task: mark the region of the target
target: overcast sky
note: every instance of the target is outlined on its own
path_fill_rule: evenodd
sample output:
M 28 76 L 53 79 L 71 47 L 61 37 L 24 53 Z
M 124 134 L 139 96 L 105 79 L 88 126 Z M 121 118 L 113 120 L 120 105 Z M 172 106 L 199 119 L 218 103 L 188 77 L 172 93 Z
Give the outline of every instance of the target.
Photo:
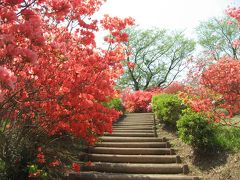
M 212 17 L 216 16 L 220 16 L 224 14 L 224 10 L 226 10 L 228 5 L 232 6 L 238 4 L 240 0 L 108 0 L 101 8 L 97 16 L 101 17 L 100 16 L 104 14 L 108 14 L 112 16 L 126 17 L 130 16 L 134 18 L 139 25 L 146 28 L 151 27 L 155 27 L 166 28 L 174 30 L 184 30 L 189 37 L 194 37 L 194 28 L 198 25 L 200 21 L 204 21 Z
M 136 24 L 139 24 L 141 27 L 146 28 L 154 27 L 165 28 L 173 30 L 184 30 L 186 35 L 191 38 L 196 38 L 195 29 L 201 21 L 205 21 L 212 17 L 216 17 L 224 15 L 224 11 L 230 6 L 240 6 L 240 0 L 108 0 L 101 8 L 97 16 L 99 18 L 104 14 L 108 14 L 112 16 L 116 16 L 124 18 L 130 16 L 136 20 Z M 97 43 L 101 46 L 103 41 L 101 41 L 103 34 L 99 33 L 97 36 Z M 182 73 L 182 77 L 185 77 L 184 73 Z M 177 79 L 181 80 L 181 76 L 180 78 Z

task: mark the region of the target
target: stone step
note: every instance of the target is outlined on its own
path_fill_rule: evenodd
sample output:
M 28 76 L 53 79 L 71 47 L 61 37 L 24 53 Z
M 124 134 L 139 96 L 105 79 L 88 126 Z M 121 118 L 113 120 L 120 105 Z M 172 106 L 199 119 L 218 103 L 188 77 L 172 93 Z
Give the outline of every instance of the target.
M 103 143 L 99 143 L 95 146 L 100 147 L 118 147 L 135 148 L 169 148 L 170 146 L 171 145 L 167 142 L 101 142 Z
M 122 137 L 106 136 L 102 136 L 101 139 L 101 141 L 106 142 L 165 142 L 166 140 L 166 138 L 162 138 L 148 137 Z
M 69 176 L 69 180 L 200 180 L 200 178 L 195 176 L 178 175 L 174 174 L 173 175 L 167 174 L 132 174 L 114 173 L 108 173 L 90 172 L 83 172 L 81 173 L 71 173 Z
M 171 155 L 175 154 L 174 150 L 171 148 L 126 148 L 108 147 L 90 147 L 89 149 L 89 153 L 100 154 L 112 154 L 129 155 L 164 155 Z
M 125 137 L 153 137 L 155 136 L 154 133 L 142 133 L 134 132 L 130 133 L 124 132 L 114 132 L 110 134 L 105 134 L 105 136 L 110 136 Z
M 187 165 L 179 164 L 153 164 L 141 163 L 143 164 L 137 163 L 138 164 L 130 163 L 117 163 L 99 162 L 93 162 L 91 166 L 82 166 L 82 170 L 85 171 L 95 171 L 102 172 L 121 173 L 132 173 L 151 174 L 175 174 L 182 173 L 186 174 L 188 171 L 188 167 Z
M 120 163 L 180 163 L 180 156 L 174 155 L 126 155 L 100 154 L 89 154 L 87 159 L 93 162 L 103 162 Z

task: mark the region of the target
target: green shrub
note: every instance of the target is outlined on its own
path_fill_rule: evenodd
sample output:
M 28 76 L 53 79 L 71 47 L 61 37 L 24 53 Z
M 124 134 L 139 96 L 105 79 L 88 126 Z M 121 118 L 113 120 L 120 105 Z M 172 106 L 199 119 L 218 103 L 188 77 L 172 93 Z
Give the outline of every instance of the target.
M 187 144 L 191 145 L 194 149 L 203 150 L 207 150 L 211 149 L 215 144 L 216 146 L 214 131 L 213 125 L 208 123 L 208 120 L 203 114 L 194 112 L 189 109 L 187 109 L 183 111 L 184 113 L 180 118 L 177 123 L 177 126 L 178 134 L 181 140 Z
M 185 107 L 181 100 L 180 99 L 179 100 L 177 95 L 169 94 L 159 94 L 161 95 L 157 95 L 152 98 L 152 103 L 153 111 L 157 117 L 157 118 L 162 120 L 165 123 L 174 127 L 176 126 L 176 122 L 179 118 L 181 114 L 182 111 Z
M 111 100 L 105 104 L 106 107 L 117 110 L 118 111 L 123 111 L 123 108 L 122 103 L 120 98 L 115 98 Z
M 220 147 L 226 150 L 235 151 L 239 151 L 240 149 L 240 127 L 227 127 L 219 126 L 215 128 L 215 132 L 216 138 L 217 143 L 221 146 Z

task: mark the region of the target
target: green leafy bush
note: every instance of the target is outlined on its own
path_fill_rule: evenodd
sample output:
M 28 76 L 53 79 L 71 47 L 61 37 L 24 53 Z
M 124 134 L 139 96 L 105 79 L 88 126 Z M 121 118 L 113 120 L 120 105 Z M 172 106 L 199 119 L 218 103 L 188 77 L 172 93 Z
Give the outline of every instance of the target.
M 240 127 L 227 127 L 219 126 L 215 128 L 214 132 L 216 135 L 216 140 L 220 147 L 226 150 L 233 151 L 239 151 L 240 149 Z
M 208 123 L 208 119 L 203 114 L 191 111 L 190 109 L 183 110 L 183 114 L 177 122 L 177 126 L 178 134 L 181 140 L 187 144 L 191 145 L 195 150 L 208 150 L 212 148 L 216 143 L 215 142 L 215 138 L 213 125 Z
M 163 122 L 167 124 L 175 127 L 176 126 L 176 122 L 179 118 L 183 109 L 185 108 L 185 106 L 180 99 L 179 100 L 177 95 L 169 94 L 159 94 L 161 95 L 157 95 L 152 98 L 152 103 L 153 111 L 157 117 L 157 118 L 162 120 Z
M 123 111 L 123 108 L 122 103 L 120 98 L 115 98 L 111 100 L 105 104 L 106 107 L 117 110 L 118 111 Z

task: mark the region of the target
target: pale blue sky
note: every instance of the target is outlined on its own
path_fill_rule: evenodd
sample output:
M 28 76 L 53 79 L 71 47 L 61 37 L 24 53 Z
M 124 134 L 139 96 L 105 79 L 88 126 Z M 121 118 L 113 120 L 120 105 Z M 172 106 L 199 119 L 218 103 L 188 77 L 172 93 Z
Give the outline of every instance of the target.
M 109 14 L 112 16 L 126 17 L 130 16 L 134 18 L 139 25 L 146 28 L 151 27 L 155 27 L 166 28 L 174 30 L 185 30 L 185 33 L 190 37 L 195 37 L 194 32 L 195 27 L 199 24 L 200 21 L 205 21 L 211 17 L 218 16 L 222 16 L 228 5 L 234 5 L 239 4 L 239 0 L 108 0 L 101 8 L 97 16 L 99 17 L 105 14 Z

